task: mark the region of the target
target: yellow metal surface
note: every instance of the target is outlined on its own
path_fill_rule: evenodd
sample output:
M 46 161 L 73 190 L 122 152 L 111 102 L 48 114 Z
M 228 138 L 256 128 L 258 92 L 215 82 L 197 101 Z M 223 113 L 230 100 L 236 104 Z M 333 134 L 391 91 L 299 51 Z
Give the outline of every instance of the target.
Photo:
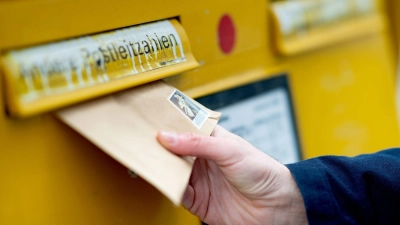
M 139 178 L 130 178 L 127 169 L 104 153 L 80 135 L 50 115 L 45 115 L 18 121 L 7 119 L 4 115 L 0 119 L 1 155 L 0 160 L 3 177 L 1 183 L 0 224 L 155 224 L 199 224 L 198 219 L 192 216 L 182 208 L 175 208 L 170 201 L 148 183 Z
M 104 0 L 66 1 L 29 0 L 23 1 L 0 1 L 0 49 L 2 53 L 8 50 L 70 38 L 168 18 L 178 18 L 188 37 L 193 54 L 200 64 L 199 68 L 165 79 L 194 98 L 270 77 L 276 74 L 287 73 L 290 79 L 295 111 L 303 152 L 305 158 L 327 154 L 353 155 L 375 151 L 400 144 L 400 133 L 395 121 L 394 92 L 394 79 L 395 68 L 393 46 L 390 38 L 391 32 L 386 26 L 378 32 L 345 40 L 291 56 L 280 56 L 274 53 L 277 44 L 272 38 L 274 30 L 270 27 L 269 2 L 259 0 L 207 1 L 119 1 L 113 4 Z M 0 187 L 0 224 L 180 224 L 184 225 L 199 224 L 199 220 L 181 208 L 174 208 L 170 202 L 151 186 L 139 178 L 130 178 L 126 169 L 82 137 L 47 113 L 23 120 L 12 119 L 5 113 L 4 86 L 2 82 L 0 104 L 4 107 L 0 116 L 0 168 L 3 176 Z M 221 16 L 229 14 L 236 29 L 236 41 L 230 54 L 223 53 L 218 45 L 218 24 Z
M 390 20 L 390 23 L 392 32 L 391 32 L 394 44 L 394 48 L 398 54 L 400 43 L 400 2 L 396 0 L 389 0 L 385 1 L 386 5 L 385 6 L 385 10 L 389 16 Z M 398 58 L 398 55 L 396 55 L 396 58 Z
M 335 45 L 309 54 L 287 59 L 288 70 L 292 81 L 293 93 L 296 103 L 296 110 L 300 125 L 300 133 L 306 159 L 312 157 L 324 154 L 354 155 L 374 152 L 386 148 L 400 146 L 400 135 L 396 120 L 396 114 L 394 100 L 394 79 L 395 67 L 393 56 L 389 54 L 391 45 L 387 34 L 382 33 L 378 35 L 369 36 L 346 43 L 340 46 Z

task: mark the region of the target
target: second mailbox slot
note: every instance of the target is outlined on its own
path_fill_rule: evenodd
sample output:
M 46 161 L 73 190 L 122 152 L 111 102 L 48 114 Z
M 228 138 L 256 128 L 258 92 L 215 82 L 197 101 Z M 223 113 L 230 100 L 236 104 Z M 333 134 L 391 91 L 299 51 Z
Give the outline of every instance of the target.
M 12 117 L 25 117 L 52 110 L 85 100 L 177 74 L 199 66 L 190 50 L 189 42 L 184 30 L 178 21 L 173 19 L 119 29 L 102 33 L 44 45 L 9 51 L 2 56 L 2 62 L 5 73 L 5 84 L 7 104 L 7 108 Z
M 275 39 L 278 52 L 284 55 L 292 55 L 315 49 L 320 48 L 337 43 L 350 40 L 364 36 L 377 33 L 383 30 L 386 22 L 384 16 L 380 13 L 379 6 L 375 0 L 366 0 L 362 1 L 354 0 L 328 0 L 324 1 L 312 0 L 305 0 L 303 1 L 280 1 L 272 4 L 272 16 L 275 28 Z

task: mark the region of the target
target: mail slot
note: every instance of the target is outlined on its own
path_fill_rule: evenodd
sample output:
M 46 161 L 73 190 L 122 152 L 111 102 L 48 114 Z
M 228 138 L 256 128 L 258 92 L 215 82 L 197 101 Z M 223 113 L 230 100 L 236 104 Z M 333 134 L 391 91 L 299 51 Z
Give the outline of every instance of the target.
M 386 18 L 378 10 L 379 6 L 377 2 L 373 0 L 359 1 L 354 0 L 324 1 L 306 0 L 308 1 L 285 1 L 274 3 L 271 7 L 275 30 L 274 30 L 276 45 L 279 52 L 283 54 L 295 54 L 303 51 L 307 51 L 364 36 L 380 32 L 384 29 L 387 24 Z
M 21 116 L 27 116 L 54 109 L 84 100 L 120 90 L 183 72 L 196 67 L 197 63 L 190 51 L 190 47 L 185 33 L 178 21 L 173 19 L 161 21 L 114 30 L 107 32 L 54 43 L 14 50 L 7 51 L 3 57 L 8 108 L 11 115 Z

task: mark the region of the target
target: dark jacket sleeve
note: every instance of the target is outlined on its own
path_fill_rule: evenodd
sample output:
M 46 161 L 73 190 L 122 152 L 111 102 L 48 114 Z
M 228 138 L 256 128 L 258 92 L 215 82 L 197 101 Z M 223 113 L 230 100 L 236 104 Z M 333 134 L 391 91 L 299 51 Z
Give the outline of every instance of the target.
M 292 164 L 286 165 L 292 173 L 298 185 L 304 200 L 308 219 L 310 225 L 319 224 L 338 224 L 342 225 L 347 224 L 400 224 L 400 149 L 391 149 L 372 154 L 362 155 L 355 157 L 324 156 L 311 159 Z

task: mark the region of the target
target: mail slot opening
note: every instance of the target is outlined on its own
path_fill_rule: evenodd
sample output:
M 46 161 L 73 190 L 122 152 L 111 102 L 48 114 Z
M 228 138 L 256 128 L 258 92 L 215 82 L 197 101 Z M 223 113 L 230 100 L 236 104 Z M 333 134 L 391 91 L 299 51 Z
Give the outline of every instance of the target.
M 376 1 L 372 0 L 356 1 L 358 0 L 332 0 L 320 1 L 309 0 L 305 1 L 282 1 L 274 2 L 271 7 L 274 26 L 274 32 L 277 51 L 283 55 L 292 55 L 350 40 L 377 33 L 384 29 L 385 25 L 385 20 Z
M 114 30 L 53 43 L 21 49 L 7 51 L 2 57 L 2 62 L 5 72 L 5 79 L 7 107 L 11 116 L 24 117 L 55 109 L 78 102 L 114 92 L 173 75 L 197 67 L 198 65 L 190 50 L 190 45 L 184 30 L 177 19 L 168 19 Z

